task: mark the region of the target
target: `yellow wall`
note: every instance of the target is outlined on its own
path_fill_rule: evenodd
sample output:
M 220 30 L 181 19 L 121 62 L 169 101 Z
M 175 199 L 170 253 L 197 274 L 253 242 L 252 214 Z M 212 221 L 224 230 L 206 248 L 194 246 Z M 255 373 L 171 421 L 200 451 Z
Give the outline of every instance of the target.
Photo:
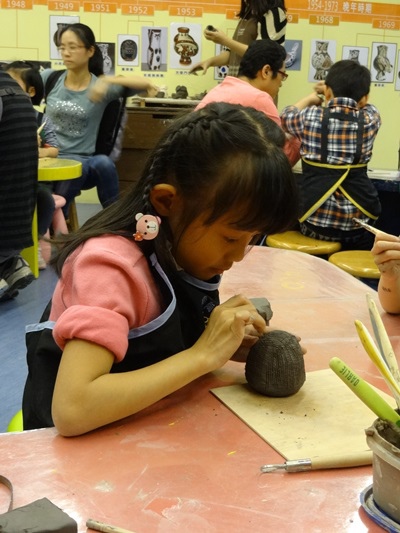
M 171 17 L 168 13 L 168 4 L 163 4 L 157 0 L 146 2 L 164 9 L 155 11 L 153 16 L 141 16 L 121 15 L 119 3 L 117 12 L 112 14 L 88 13 L 81 6 L 79 11 L 50 11 L 47 5 L 37 5 L 47 0 L 39 0 L 29 9 L 0 9 L 0 60 L 49 60 L 49 35 L 50 15 L 59 16 L 79 16 L 81 21 L 92 28 L 99 42 L 117 42 L 117 34 L 139 35 L 140 39 L 142 25 L 168 27 L 173 22 L 184 22 L 192 24 L 212 24 L 232 36 L 236 24 L 235 20 L 226 18 L 224 7 L 220 0 L 215 0 L 213 7 L 206 2 L 195 4 L 203 7 L 203 17 Z M 299 6 L 306 7 L 305 2 L 314 0 L 287 0 L 288 13 L 300 12 L 301 14 L 296 23 L 288 24 L 286 39 L 302 41 L 302 67 L 300 71 L 290 70 L 290 77 L 284 84 L 279 94 L 279 108 L 294 102 L 312 90 L 313 83 L 308 82 L 309 59 L 312 39 L 336 40 L 336 60 L 341 59 L 342 46 L 361 46 L 370 48 L 369 59 L 370 61 L 372 42 L 396 43 L 397 47 L 395 69 L 395 78 L 399 75 L 400 67 L 398 62 L 400 43 L 400 22 L 396 22 L 396 31 L 373 29 L 371 22 L 344 22 L 341 18 L 339 26 L 311 25 L 308 20 L 308 12 L 297 9 Z M 374 153 L 371 163 L 371 168 L 393 169 L 397 167 L 400 132 L 400 91 L 395 91 L 395 83 L 385 83 L 378 86 L 372 83 L 370 99 L 380 110 L 383 120 L 383 124 L 375 144 Z M 176 85 L 185 85 L 191 96 L 209 89 L 217 83 L 212 69 L 204 76 L 194 76 L 171 69 L 164 73 L 158 73 L 154 82 L 160 85 L 167 85 L 169 94 L 174 93 Z M 216 54 L 214 44 L 202 39 L 202 58 Z M 400 20 L 398 0 L 386 0 L 385 5 L 393 4 L 393 20 Z M 86 201 L 94 200 L 91 192 L 80 197 Z M 32 0 L 2 0 L 2 6 L 7 2 L 32 2 Z M 376 0 L 365 5 L 383 4 L 382 0 Z M 116 73 L 125 74 L 120 66 L 116 66 Z M 134 69 L 133 73 L 142 74 L 139 66 Z M 175 4 L 192 5 L 189 3 L 175 2 Z M 61 65 L 52 63 L 57 69 Z M 148 71 L 143 75 L 152 76 Z M 234 10 L 230 9 L 230 18 Z

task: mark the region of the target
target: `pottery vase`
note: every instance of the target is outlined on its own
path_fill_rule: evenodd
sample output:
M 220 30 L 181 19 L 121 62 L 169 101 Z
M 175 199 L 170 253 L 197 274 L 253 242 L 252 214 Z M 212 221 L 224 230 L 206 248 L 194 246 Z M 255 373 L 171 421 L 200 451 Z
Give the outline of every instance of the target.
M 199 49 L 198 45 L 190 34 L 189 32 L 189 28 L 185 27 L 180 27 L 177 29 L 178 33 L 174 38 L 174 49 L 177 54 L 180 55 L 179 63 L 186 66 L 192 64 L 192 57 L 196 55 Z

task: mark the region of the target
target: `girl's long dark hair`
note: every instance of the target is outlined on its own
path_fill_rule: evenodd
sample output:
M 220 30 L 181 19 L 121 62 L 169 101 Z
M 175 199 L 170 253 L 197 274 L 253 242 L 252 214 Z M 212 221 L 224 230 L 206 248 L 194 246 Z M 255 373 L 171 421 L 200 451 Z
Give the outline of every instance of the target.
M 239 12 L 237 16 L 242 19 L 248 19 L 254 17 L 259 19 L 265 15 L 269 11 L 274 8 L 280 7 L 282 9 L 286 12 L 286 9 L 284 0 L 241 0 L 241 7 Z
M 75 233 L 65 236 L 63 246 L 55 262 L 58 273 L 69 254 L 88 239 L 105 234 L 121 235 L 131 239 L 136 227 L 135 214 L 140 213 L 156 214 L 150 200 L 150 191 L 156 184 L 167 183 L 175 186 L 184 203 L 185 209 L 179 225 L 181 229 L 180 235 L 171 235 L 167 218 L 163 219 L 156 239 L 137 243 L 147 255 L 155 250 L 162 265 L 169 262 L 168 243 L 176 243 L 190 223 L 201 215 L 208 214 L 205 224 L 211 224 L 224 215 L 235 213 L 233 225 L 236 229 L 263 234 L 275 233 L 293 227 L 298 218 L 298 189 L 290 164 L 282 149 L 286 136 L 277 124 L 255 109 L 224 103 L 212 103 L 197 111 L 190 112 L 175 120 L 162 137 L 153 151 L 139 181 L 119 200 L 90 219 Z

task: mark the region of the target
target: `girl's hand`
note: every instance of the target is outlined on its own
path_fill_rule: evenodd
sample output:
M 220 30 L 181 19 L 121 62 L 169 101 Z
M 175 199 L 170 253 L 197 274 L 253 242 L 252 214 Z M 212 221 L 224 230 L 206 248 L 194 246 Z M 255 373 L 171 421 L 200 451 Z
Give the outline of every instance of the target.
M 400 277 L 400 237 L 383 232 L 379 232 L 376 237 L 374 244 L 371 250 L 375 262 L 381 273 L 389 277 L 396 278 Z
M 225 33 L 217 29 L 216 29 L 212 31 L 205 29 L 203 33 L 204 33 L 204 37 L 208 40 L 213 42 L 217 44 L 224 44 L 224 42 L 226 42 L 227 37 Z
M 229 360 L 242 344 L 248 332 L 248 327 L 252 328 L 250 337 L 257 337 L 264 333 L 267 329 L 265 321 L 258 313 L 255 307 L 248 299 L 241 295 L 238 295 L 231 298 L 226 302 L 216 307 L 211 314 L 208 324 L 204 332 L 192 348 L 198 355 L 204 359 L 205 367 L 205 373 L 221 367 Z M 254 339 L 252 340 L 247 338 L 245 342 L 254 343 Z
M 88 96 L 91 101 L 96 103 L 102 101 L 106 95 L 108 90 L 109 84 L 107 81 L 105 76 L 100 76 L 95 83 L 89 90 Z
M 204 61 L 198 63 L 192 66 L 193 67 L 189 70 L 189 74 L 199 75 L 200 71 L 202 75 L 205 75 L 209 67 L 211 66 L 209 61 L 208 60 L 204 60 Z

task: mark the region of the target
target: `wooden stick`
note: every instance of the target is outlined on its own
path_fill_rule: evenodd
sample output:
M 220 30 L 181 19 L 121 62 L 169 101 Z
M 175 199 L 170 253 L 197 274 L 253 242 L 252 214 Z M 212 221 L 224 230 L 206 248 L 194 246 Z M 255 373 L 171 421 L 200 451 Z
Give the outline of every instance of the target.
M 392 375 L 396 383 L 400 388 L 400 373 L 396 357 L 390 340 L 375 302 L 369 294 L 367 294 L 367 301 L 371 320 L 374 331 L 376 337 L 383 356 Z
M 135 532 L 114 526 L 101 522 L 92 519 L 88 519 L 86 523 L 86 527 L 102 533 L 135 533 Z
M 377 367 L 392 393 L 399 408 L 400 408 L 400 388 L 391 373 L 370 334 L 362 322 L 356 319 L 355 324 L 360 339 L 368 355 Z

